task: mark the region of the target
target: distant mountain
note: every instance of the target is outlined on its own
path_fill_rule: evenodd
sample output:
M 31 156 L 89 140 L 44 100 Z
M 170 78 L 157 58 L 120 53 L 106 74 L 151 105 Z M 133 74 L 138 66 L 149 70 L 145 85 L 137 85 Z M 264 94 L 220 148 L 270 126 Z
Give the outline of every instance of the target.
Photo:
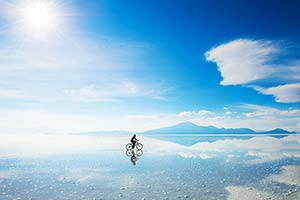
M 286 130 L 279 128 L 273 129 L 275 130 L 257 132 L 251 129 L 247 128 L 220 128 L 213 126 L 200 126 L 195 124 L 191 122 L 183 122 L 185 123 L 180 123 L 172 126 L 160 128 L 158 129 L 149 130 L 144 132 L 139 132 L 141 133 L 152 134 L 295 134 L 295 132 L 290 132 Z M 88 135 L 99 135 L 116 134 L 114 135 L 123 134 L 121 135 L 133 134 L 133 132 L 121 130 L 113 130 L 111 131 L 92 131 L 82 132 L 79 134 Z
M 274 129 L 269 131 L 261 132 L 258 134 L 294 134 L 297 132 L 292 132 L 279 128 Z
M 176 125 L 157 129 L 146 131 L 142 133 L 161 134 L 256 134 L 258 133 L 253 130 L 248 128 L 219 128 L 212 126 L 200 126 L 190 122 L 185 122 Z M 260 132 L 259 134 L 287 134 L 296 133 L 294 132 L 290 132 L 283 129 L 278 128 L 273 130 L 264 132 Z

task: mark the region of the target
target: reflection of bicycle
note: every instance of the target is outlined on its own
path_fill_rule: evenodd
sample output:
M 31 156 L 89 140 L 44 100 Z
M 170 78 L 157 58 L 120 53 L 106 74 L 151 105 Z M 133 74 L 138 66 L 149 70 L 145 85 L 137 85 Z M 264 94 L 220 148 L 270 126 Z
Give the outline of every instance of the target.
M 143 155 L 143 151 L 140 149 L 135 152 L 132 150 L 128 150 L 126 151 L 126 155 L 129 157 L 134 156 L 138 156 L 139 157 Z
M 136 143 L 135 146 L 137 150 L 142 150 L 143 146 L 141 143 Z M 133 144 L 132 143 L 128 143 L 126 146 L 127 151 L 128 150 L 132 150 L 133 148 L 132 149 Z

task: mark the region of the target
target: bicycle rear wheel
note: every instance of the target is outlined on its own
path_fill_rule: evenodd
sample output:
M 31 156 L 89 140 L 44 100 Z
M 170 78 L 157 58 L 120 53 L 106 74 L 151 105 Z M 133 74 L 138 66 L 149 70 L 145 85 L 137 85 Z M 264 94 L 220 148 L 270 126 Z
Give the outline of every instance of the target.
M 130 143 L 129 142 L 126 146 L 127 151 L 128 150 L 131 150 L 132 148 L 132 144 Z

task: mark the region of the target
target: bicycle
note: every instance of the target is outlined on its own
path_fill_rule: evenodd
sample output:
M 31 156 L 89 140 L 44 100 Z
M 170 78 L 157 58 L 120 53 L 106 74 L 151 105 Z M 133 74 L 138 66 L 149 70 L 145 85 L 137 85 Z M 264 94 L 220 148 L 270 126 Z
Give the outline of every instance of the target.
M 136 149 L 138 150 L 142 150 L 143 149 L 143 145 L 142 144 L 137 142 L 135 145 Z M 127 151 L 128 150 L 132 150 L 133 143 L 132 145 L 132 143 L 128 143 L 126 146 Z

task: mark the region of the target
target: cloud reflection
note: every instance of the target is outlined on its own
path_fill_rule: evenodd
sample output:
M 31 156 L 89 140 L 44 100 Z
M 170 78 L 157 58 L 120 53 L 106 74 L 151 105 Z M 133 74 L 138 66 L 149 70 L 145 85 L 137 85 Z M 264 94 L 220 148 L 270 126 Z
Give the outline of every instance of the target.
M 250 164 L 254 164 L 277 160 L 285 158 L 300 158 L 300 135 L 292 135 L 282 138 L 276 138 L 269 136 L 256 136 L 250 139 L 227 139 L 223 137 L 216 141 L 212 142 L 199 142 L 191 146 L 185 146 L 177 143 L 140 135 L 139 137 L 144 145 L 144 152 L 151 155 L 177 155 L 186 158 L 197 158 L 206 159 L 222 157 L 226 156 L 229 160 L 237 158 L 241 154 L 248 158 L 244 161 Z M 120 152 L 124 151 L 125 145 L 129 142 L 130 136 L 126 135 L 101 135 L 97 136 L 83 135 L 21 135 L 0 135 L 0 157 L 15 157 L 19 158 L 26 157 L 36 157 L 61 154 L 87 153 L 101 151 L 111 151 Z

